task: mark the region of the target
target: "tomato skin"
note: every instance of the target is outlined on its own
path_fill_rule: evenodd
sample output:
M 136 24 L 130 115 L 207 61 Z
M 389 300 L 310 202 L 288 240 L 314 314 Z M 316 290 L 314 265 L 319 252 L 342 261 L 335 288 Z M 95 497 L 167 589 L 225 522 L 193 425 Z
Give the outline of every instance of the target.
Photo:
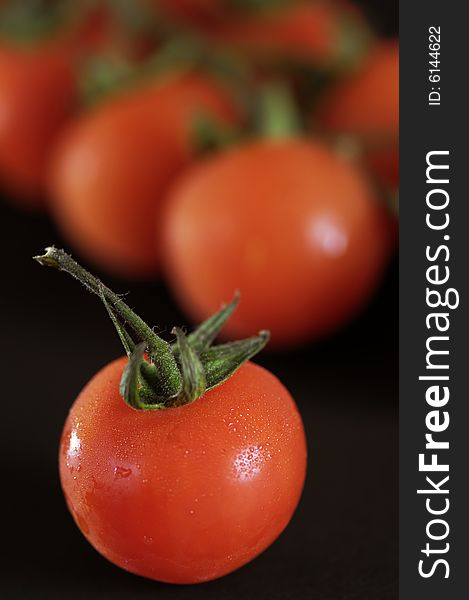
M 399 48 L 397 40 L 379 43 L 359 70 L 337 84 L 325 98 L 318 116 L 321 125 L 329 132 L 352 135 L 358 138 L 364 146 L 366 160 L 372 171 L 386 183 L 394 187 L 399 184 L 399 150 L 398 146 L 399 128 Z
M 50 179 L 53 212 L 59 226 L 71 244 L 94 264 L 117 274 L 129 277 L 149 277 L 158 272 L 160 262 L 154 239 L 154 223 L 160 212 L 166 187 L 180 170 L 188 164 L 195 152 L 190 137 L 193 118 L 202 111 L 226 122 L 235 121 L 237 115 L 228 95 L 212 80 L 197 73 L 168 79 L 163 82 L 109 100 L 98 106 L 96 110 L 77 121 L 64 135 L 55 150 Z
M 67 503 L 76 523 L 91 544 L 110 561 L 131 572 L 160 581 L 175 583 L 195 583 L 217 578 L 236 569 L 253 559 L 275 540 L 288 523 L 298 502 L 304 482 L 306 463 L 306 446 L 301 418 L 289 393 L 273 375 L 253 363 L 246 363 L 226 382 L 187 406 L 154 412 L 133 410 L 124 403 L 118 391 L 120 377 L 127 360 L 123 357 L 107 365 L 85 387 L 73 405 L 64 427 L 59 454 L 60 477 Z
M 49 153 L 59 131 L 70 118 L 74 111 L 76 98 L 75 78 L 70 57 L 60 44 L 50 44 L 37 48 L 22 48 L 0 44 L 0 185 L 21 204 L 31 207 L 39 206 L 44 201 L 44 191 Z
M 389 219 L 367 180 L 353 164 L 338 156 L 322 143 L 303 140 L 275 141 L 258 141 L 211 159 L 194 168 L 181 179 L 171 192 L 166 219 L 165 258 L 167 278 L 177 298 L 190 317 L 197 321 L 209 314 L 237 289 L 241 292 L 241 304 L 224 329 L 228 337 L 242 337 L 253 334 L 264 328 L 270 330 L 272 337 L 269 346 L 288 347 L 305 343 L 336 329 L 353 317 L 368 300 L 379 282 L 390 252 L 391 236 Z

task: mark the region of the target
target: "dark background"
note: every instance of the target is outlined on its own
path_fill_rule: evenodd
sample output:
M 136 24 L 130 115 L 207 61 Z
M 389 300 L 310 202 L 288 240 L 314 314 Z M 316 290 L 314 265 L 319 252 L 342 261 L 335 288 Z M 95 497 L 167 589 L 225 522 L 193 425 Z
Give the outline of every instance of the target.
M 254 562 L 225 578 L 198 586 L 172 586 L 150 581 L 125 573 L 99 556 L 83 538 L 66 510 L 58 479 L 57 452 L 60 433 L 69 407 L 85 382 L 104 364 L 123 353 L 118 339 L 102 305 L 67 276 L 41 267 L 29 258 L 50 244 L 65 245 L 45 216 L 26 214 L 0 202 L 1 289 L 0 304 L 2 410 L 1 525 L 3 552 L 1 586 L 2 597 L 8 599 L 167 599 L 205 598 L 211 599 L 380 600 L 397 599 L 398 426 L 397 375 L 397 260 L 390 267 L 382 286 L 369 308 L 345 331 L 308 349 L 285 355 L 262 354 L 255 360 L 273 371 L 291 391 L 303 415 L 309 447 L 309 472 L 302 500 L 292 522 L 276 543 Z M 148 322 L 169 331 L 174 324 L 185 324 L 163 285 L 131 284 L 102 277 L 118 292 L 132 291 L 128 302 Z M 397 33 L 397 1 L 380 2 L 362 2 L 376 26 L 385 34 Z

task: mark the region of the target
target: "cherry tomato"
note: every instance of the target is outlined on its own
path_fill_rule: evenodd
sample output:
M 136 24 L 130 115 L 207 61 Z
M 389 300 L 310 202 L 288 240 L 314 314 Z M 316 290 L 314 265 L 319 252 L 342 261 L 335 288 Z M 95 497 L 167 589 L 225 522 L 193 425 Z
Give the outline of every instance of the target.
M 119 6 L 115 6 L 113 11 L 107 4 L 102 5 L 98 3 L 97 5 L 88 9 L 76 25 L 73 34 L 76 45 L 82 49 L 86 49 L 90 55 L 97 54 L 107 56 L 116 56 L 136 63 L 146 58 L 154 49 L 156 44 L 147 31 L 135 26 L 129 26 L 125 21 L 125 11 L 123 5 L 124 15 L 119 15 Z M 138 2 L 134 7 L 127 8 L 139 12 Z
M 271 344 L 281 347 L 295 346 L 330 332 L 350 320 L 369 299 L 378 284 L 390 252 L 392 230 L 385 210 L 376 199 L 373 187 L 356 167 L 319 142 L 289 140 L 285 141 L 259 141 L 233 150 L 192 168 L 176 185 L 170 194 L 165 226 L 166 274 L 179 302 L 193 319 L 199 320 L 214 311 L 223 299 L 239 288 L 242 299 L 239 308 L 225 328 L 228 335 L 242 336 L 254 334 L 263 326 L 272 333 Z
M 44 190 L 49 153 L 59 131 L 70 118 L 75 109 L 75 78 L 70 58 L 62 44 L 49 44 L 39 47 L 21 48 L 2 43 L 0 47 L 0 186 L 24 205 L 38 206 L 44 200 Z
M 245 54 L 248 58 L 272 61 L 293 61 L 312 66 L 327 69 L 352 63 L 361 55 L 369 36 L 368 27 L 356 10 L 351 10 L 338 3 L 320 1 L 307 3 L 287 3 L 284 7 L 268 11 L 252 11 L 236 17 L 230 17 L 212 27 L 207 33 L 218 42 L 228 45 Z
M 360 69 L 342 81 L 325 97 L 323 106 L 319 113 L 319 120 L 328 131 L 339 134 L 347 134 L 357 137 L 363 145 L 366 159 L 372 170 L 388 185 L 397 186 L 399 182 L 399 152 L 398 143 L 399 121 L 399 49 L 397 41 L 379 43 Z
M 195 73 L 167 79 L 163 82 L 110 99 L 76 122 L 65 134 L 58 145 L 52 167 L 50 186 L 53 199 L 52 208 L 59 226 L 75 248 L 95 264 L 118 274 L 134 277 L 147 277 L 158 271 L 160 259 L 155 246 L 154 224 L 160 213 L 165 190 L 177 173 L 189 163 L 195 151 L 190 135 L 194 120 L 201 114 L 208 114 L 225 121 L 235 121 L 236 111 L 227 94 L 213 79 Z
M 288 524 L 298 502 L 304 482 L 306 462 L 306 446 L 301 418 L 289 393 L 271 373 L 252 363 L 246 363 L 227 381 L 189 405 L 153 412 L 132 410 L 119 395 L 119 381 L 127 359 L 121 358 L 107 365 L 85 387 L 72 407 L 64 428 L 60 448 L 60 477 L 67 503 L 76 523 L 91 544 L 107 559 L 130 572 L 161 581 L 176 583 L 195 583 L 217 578 L 246 564 L 270 545 Z

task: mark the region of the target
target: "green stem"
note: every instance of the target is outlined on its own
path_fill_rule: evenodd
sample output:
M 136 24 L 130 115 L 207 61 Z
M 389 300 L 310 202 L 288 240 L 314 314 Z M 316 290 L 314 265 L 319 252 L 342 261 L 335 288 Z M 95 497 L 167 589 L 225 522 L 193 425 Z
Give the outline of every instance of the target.
M 301 126 L 297 108 L 293 97 L 287 85 L 280 82 L 274 82 L 264 85 L 261 91 L 260 98 L 259 127 L 259 132 L 262 136 L 276 140 L 280 140 L 298 136 L 301 131 Z
M 120 392 L 127 405 L 139 410 L 157 410 L 180 406 L 193 402 L 207 391 L 221 384 L 243 364 L 263 348 L 268 341 L 269 333 L 262 330 L 257 336 L 225 344 L 212 346 L 213 341 L 238 304 L 240 294 L 236 294 L 232 302 L 210 317 L 187 337 L 180 328 L 173 328 L 177 340 L 172 345 L 157 336 L 149 326 L 125 304 L 121 298 L 81 266 L 62 250 L 48 246 L 44 255 L 34 257 L 41 265 L 52 267 L 70 274 L 101 299 L 118 333 L 129 358 L 120 382 Z
M 33 257 L 42 265 L 52 267 L 68 273 L 78 280 L 91 292 L 105 299 L 112 307 L 131 328 L 137 336 L 139 342 L 145 342 L 150 356 L 156 367 L 162 380 L 165 381 L 167 395 L 176 396 L 180 393 L 182 386 L 182 381 L 175 358 L 168 343 L 155 334 L 149 326 L 124 303 L 122 299 L 99 280 L 88 272 L 62 250 L 52 247 L 47 247 L 45 255 Z

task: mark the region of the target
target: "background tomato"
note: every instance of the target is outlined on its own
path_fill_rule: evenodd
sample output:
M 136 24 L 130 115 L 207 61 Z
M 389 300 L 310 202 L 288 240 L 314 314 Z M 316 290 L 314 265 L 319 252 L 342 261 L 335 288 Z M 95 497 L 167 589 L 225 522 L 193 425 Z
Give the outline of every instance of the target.
M 217 578 L 247 563 L 269 546 L 287 525 L 297 504 L 304 482 L 306 463 L 305 439 L 301 418 L 289 393 L 273 375 L 252 363 L 245 364 L 227 381 L 189 405 L 160 411 L 135 411 L 125 404 L 119 394 L 119 381 L 127 358 L 112 362 L 98 373 L 84 389 L 72 407 L 63 431 L 60 453 L 60 476 L 67 503 L 78 526 L 93 546 L 107 558 L 128 571 L 162 581 L 177 583 L 195 583 Z
M 352 10 L 342 4 L 320 0 L 315 2 L 304 3 L 287 3 L 273 10 L 254 11 L 229 17 L 210 28 L 207 33 L 213 39 L 244 53 L 251 61 L 259 59 L 270 62 L 297 62 L 301 64 L 327 69 L 354 63 L 363 52 L 370 34 L 367 26 L 364 20 L 356 9 Z
M 193 157 L 195 149 L 193 130 L 194 120 L 204 114 L 226 122 L 236 120 L 236 110 L 226 91 L 211 78 L 195 74 L 169 77 L 163 82 L 110 99 L 76 122 L 64 135 L 56 150 L 51 175 L 50 190 L 54 200 L 52 208 L 57 223 L 72 246 L 94 263 L 113 272 L 132 277 L 146 277 L 157 272 L 160 260 L 155 241 L 155 222 L 159 222 L 164 193 L 169 183 Z
M 21 48 L 1 43 L 0 48 L 0 186 L 16 199 L 26 205 L 37 206 L 44 198 L 47 164 L 50 149 L 60 129 L 69 119 L 74 111 L 76 99 L 76 85 L 72 62 L 63 45 L 59 44 L 48 44 L 41 47 Z
M 399 48 L 396 40 L 378 44 L 360 69 L 340 82 L 324 97 L 323 106 L 319 111 L 319 122 L 327 131 L 338 134 L 355 136 L 363 146 L 366 159 L 371 169 L 387 184 L 397 188 L 399 181 L 399 150 L 398 146 L 399 124 Z
M 169 16 L 195 23 L 202 22 L 210 20 L 226 8 L 226 6 L 223 0 L 146 0 L 149 5 Z
M 166 223 L 166 275 L 179 301 L 190 316 L 198 322 L 213 312 L 220 303 L 236 289 L 240 289 L 242 300 L 238 310 L 225 328 L 233 338 L 255 334 L 261 328 L 269 329 L 272 335 L 271 344 L 285 347 L 311 340 L 336 328 L 351 318 L 367 302 L 381 277 L 390 251 L 390 230 L 388 218 L 365 177 L 351 164 L 320 143 L 293 140 L 276 142 L 260 141 L 234 150 L 195 167 L 175 186 L 169 199 Z

